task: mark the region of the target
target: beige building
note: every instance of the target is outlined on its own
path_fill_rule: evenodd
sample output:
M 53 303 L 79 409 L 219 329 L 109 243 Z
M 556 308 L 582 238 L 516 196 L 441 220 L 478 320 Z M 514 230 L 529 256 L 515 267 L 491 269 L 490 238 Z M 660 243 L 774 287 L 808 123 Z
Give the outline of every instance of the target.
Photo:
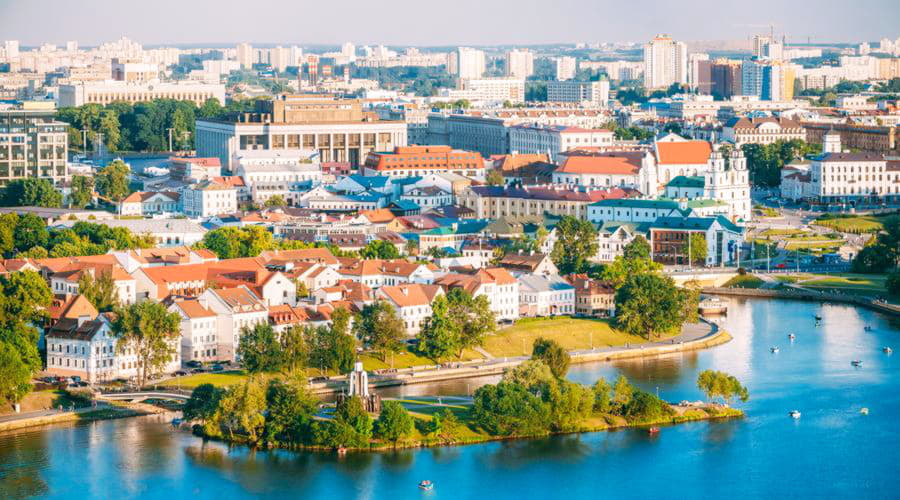
M 209 180 L 205 180 L 185 188 L 182 193 L 184 214 L 189 217 L 198 217 L 203 218 L 215 215 L 235 212 L 237 208 L 237 190 L 233 187 Z
M 26 102 L 20 105 L 5 108 L 0 105 L 0 186 L 4 186 L 14 179 L 30 177 L 37 178 L 45 178 L 57 183 L 67 178 L 67 134 L 68 124 L 55 120 L 55 110 L 52 105 Z
M 80 82 L 59 86 L 59 107 L 75 107 L 91 103 L 104 105 L 114 102 L 120 101 L 132 103 L 151 101 L 157 99 L 168 99 L 192 101 L 199 106 L 214 97 L 221 103 L 225 103 L 225 90 L 224 85 L 218 84 L 187 82 L 134 82 L 110 80 L 102 82 Z
M 780 140 L 790 141 L 795 139 L 806 140 L 806 132 L 798 122 L 789 119 L 770 117 L 756 118 L 734 117 L 724 125 L 722 132 L 722 139 L 732 142 L 738 147 L 747 144 L 770 144 Z

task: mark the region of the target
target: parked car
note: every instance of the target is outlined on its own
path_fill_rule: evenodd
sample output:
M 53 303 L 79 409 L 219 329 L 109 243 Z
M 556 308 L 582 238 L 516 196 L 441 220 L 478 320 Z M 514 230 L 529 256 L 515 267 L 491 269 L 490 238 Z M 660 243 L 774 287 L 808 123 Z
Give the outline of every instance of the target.
M 187 372 L 183 370 L 179 370 L 174 373 L 175 376 L 183 376 L 187 375 Z
M 188 362 L 187 361 L 186 366 L 189 367 L 194 368 L 198 368 L 202 367 L 202 363 L 196 360 L 193 360 Z
M 190 370 L 190 372 L 195 374 L 199 373 L 203 373 L 205 371 L 201 368 L 194 368 Z
M 218 364 L 217 364 L 212 367 L 212 371 L 217 372 L 219 372 L 224 371 L 224 367 L 222 365 Z

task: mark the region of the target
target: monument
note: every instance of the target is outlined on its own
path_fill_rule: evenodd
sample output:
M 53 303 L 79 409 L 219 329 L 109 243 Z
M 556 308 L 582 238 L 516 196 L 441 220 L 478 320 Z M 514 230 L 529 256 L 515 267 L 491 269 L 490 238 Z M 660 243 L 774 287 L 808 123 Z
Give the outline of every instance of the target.
M 380 413 L 381 407 L 381 400 L 379 395 L 369 392 L 367 372 L 363 368 L 363 362 L 357 361 L 352 372 L 348 376 L 348 390 L 337 395 L 337 404 L 339 405 L 349 398 L 356 397 L 360 398 L 364 408 L 370 413 Z

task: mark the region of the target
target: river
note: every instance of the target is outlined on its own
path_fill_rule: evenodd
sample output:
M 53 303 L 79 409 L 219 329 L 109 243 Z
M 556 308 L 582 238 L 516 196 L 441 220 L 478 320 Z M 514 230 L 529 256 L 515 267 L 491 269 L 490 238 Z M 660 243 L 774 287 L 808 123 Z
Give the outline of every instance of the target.
M 350 455 L 339 460 L 334 454 L 254 451 L 203 441 L 166 424 L 170 417 L 155 416 L 57 426 L 0 434 L 0 498 L 35 496 L 50 498 L 238 498 L 250 496 L 273 498 L 491 498 L 589 498 L 611 496 L 629 498 L 755 498 L 768 497 L 815 498 L 853 495 L 878 498 L 897 497 L 900 484 L 896 460 L 900 449 L 900 434 L 895 427 L 900 410 L 898 357 L 882 353 L 882 346 L 900 347 L 900 323 L 880 314 L 851 306 L 775 300 L 733 299 L 724 325 L 735 340 L 709 350 L 648 359 L 572 366 L 570 379 L 590 384 L 600 376 L 612 380 L 622 372 L 638 385 L 671 401 L 701 399 L 695 383 L 698 372 L 709 367 L 733 373 L 748 386 L 752 400 L 740 406 L 748 413 L 745 419 L 664 426 L 657 438 L 635 429 L 466 446 Z M 392 394 L 458 394 L 474 390 L 477 380 L 395 389 Z M 415 485 L 425 478 L 436 482 L 434 492 L 420 492 Z M 793 408 L 803 412 L 799 421 L 787 417 Z M 862 359 L 862 368 L 851 367 L 852 359 Z M 816 313 L 823 317 L 822 326 L 814 327 Z M 859 413 L 861 406 L 871 409 L 867 417 Z M 792 344 L 786 336 L 791 331 L 797 335 Z M 780 353 L 769 352 L 777 344 Z

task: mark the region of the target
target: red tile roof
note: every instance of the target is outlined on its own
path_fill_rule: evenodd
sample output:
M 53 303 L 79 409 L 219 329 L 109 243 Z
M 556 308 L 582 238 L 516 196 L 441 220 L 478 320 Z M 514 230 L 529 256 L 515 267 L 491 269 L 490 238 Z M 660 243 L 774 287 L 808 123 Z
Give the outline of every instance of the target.
M 658 154 L 657 160 L 659 164 L 685 165 L 688 164 L 706 164 L 709 159 L 712 149 L 710 143 L 705 141 L 676 141 L 674 142 L 657 142 L 656 146 Z

